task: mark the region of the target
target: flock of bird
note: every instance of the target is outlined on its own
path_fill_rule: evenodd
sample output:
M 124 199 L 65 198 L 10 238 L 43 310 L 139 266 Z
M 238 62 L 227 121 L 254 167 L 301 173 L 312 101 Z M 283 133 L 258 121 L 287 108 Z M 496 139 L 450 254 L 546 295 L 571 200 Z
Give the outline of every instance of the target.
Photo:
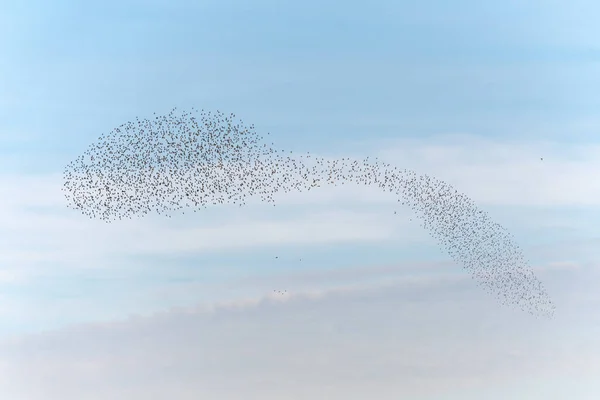
M 398 203 L 411 208 L 422 221 L 422 225 L 454 261 L 464 266 L 475 280 L 503 304 L 516 306 L 536 316 L 552 317 L 555 309 L 541 282 L 537 279 L 511 235 L 475 205 L 473 201 L 447 183 L 430 176 L 399 168 L 369 157 L 361 160 L 347 158 L 329 159 L 307 155 L 296 156 L 290 151 L 277 150 L 254 131 L 254 125 L 247 126 L 233 114 L 214 113 L 205 111 L 179 112 L 175 108 L 167 115 L 129 122 L 102 136 L 79 157 L 66 166 L 63 190 L 69 206 L 90 217 L 109 222 L 155 212 L 171 218 L 173 211 L 184 210 L 197 211 L 210 205 L 229 204 L 245 205 L 248 198 L 259 196 L 261 200 L 274 204 L 274 193 L 311 190 L 322 185 L 341 185 L 352 184 L 373 185 L 398 196 Z

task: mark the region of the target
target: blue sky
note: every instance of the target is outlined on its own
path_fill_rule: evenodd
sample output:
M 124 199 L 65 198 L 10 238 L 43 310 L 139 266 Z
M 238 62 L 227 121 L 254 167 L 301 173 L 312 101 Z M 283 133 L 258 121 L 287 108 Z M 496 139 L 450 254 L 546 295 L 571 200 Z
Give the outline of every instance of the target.
M 552 392 L 574 399 L 598 398 L 600 387 L 576 393 L 573 382 L 582 387 L 600 374 L 600 350 L 590 333 L 600 331 L 597 316 L 600 203 L 599 78 L 600 48 L 596 1 L 516 1 L 494 2 L 456 1 L 285 2 L 277 1 L 128 1 L 78 2 L 4 1 L 0 7 L 0 214 L 0 341 L 0 391 L 16 399 L 90 399 L 87 387 L 98 385 L 94 399 L 148 398 L 148 389 L 161 398 L 212 397 L 241 400 L 248 392 L 262 399 L 327 392 L 332 399 L 350 399 L 380 387 L 380 398 L 453 399 L 493 392 L 501 398 L 548 399 Z M 542 322 L 500 307 L 485 296 L 411 218 L 410 210 L 398 209 L 395 198 L 370 187 L 326 187 L 306 193 L 278 194 L 276 207 L 255 202 L 244 208 L 217 207 L 165 221 L 157 216 L 110 225 L 82 218 L 67 208 L 61 190 L 62 169 L 100 135 L 133 118 L 167 113 L 174 107 L 188 110 L 193 107 L 234 113 L 261 133 L 269 132 L 277 147 L 329 157 L 373 157 L 445 180 L 464 192 L 514 235 L 557 304 L 557 320 Z M 184 348 L 211 348 L 209 359 L 187 357 Z M 210 332 L 209 338 L 179 334 L 192 324 Z M 165 354 L 172 354 L 170 374 L 158 383 Z M 218 384 L 218 376 L 244 380 L 238 389 Z M 259 373 L 250 362 L 235 364 L 249 346 Z M 99 338 L 111 355 L 98 355 L 90 338 Z M 281 385 L 270 389 L 260 382 L 277 376 Z M 269 344 L 290 359 L 274 360 Z M 305 386 L 297 386 L 291 377 L 306 374 Z M 29 355 L 36 348 L 45 349 L 43 360 Z M 334 346 L 325 361 L 318 354 L 326 346 Z M 272 290 L 288 290 L 284 298 L 272 298 Z M 114 365 L 136 365 L 135 370 L 115 370 Z M 354 373 L 332 373 L 352 365 Z M 131 341 L 140 347 L 123 351 Z

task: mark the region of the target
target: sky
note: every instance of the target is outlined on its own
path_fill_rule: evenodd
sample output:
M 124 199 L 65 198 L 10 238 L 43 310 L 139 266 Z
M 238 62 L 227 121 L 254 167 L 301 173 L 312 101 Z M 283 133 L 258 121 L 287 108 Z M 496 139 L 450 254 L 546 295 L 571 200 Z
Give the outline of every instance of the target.
M 0 354 L 0 394 L 7 400 L 134 399 L 366 399 L 466 400 L 477 399 L 600 399 L 599 291 L 600 155 L 600 78 L 599 4 L 591 1 L 407 1 L 334 2 L 131 0 L 92 2 L 0 1 Z M 557 307 L 554 320 L 545 320 L 502 306 L 487 294 L 431 238 L 393 196 L 369 186 L 322 187 L 309 192 L 276 194 L 277 207 L 255 200 L 243 208 L 225 205 L 167 219 L 157 215 L 110 224 L 91 220 L 68 208 L 61 189 L 63 168 L 103 134 L 130 120 L 168 113 L 172 108 L 232 111 L 262 134 L 269 132 L 276 147 L 330 158 L 367 156 L 442 179 L 470 197 L 497 222 L 511 232 Z

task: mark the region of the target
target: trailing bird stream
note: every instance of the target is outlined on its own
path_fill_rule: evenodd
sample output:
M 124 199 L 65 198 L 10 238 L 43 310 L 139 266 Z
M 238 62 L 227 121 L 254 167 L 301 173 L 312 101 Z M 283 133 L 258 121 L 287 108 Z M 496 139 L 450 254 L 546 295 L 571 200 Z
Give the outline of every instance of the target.
M 373 185 L 398 196 L 398 203 L 411 208 L 422 222 L 423 226 L 454 261 L 462 265 L 479 285 L 505 305 L 515 306 L 536 316 L 553 317 L 555 307 L 541 283 L 534 274 L 511 234 L 495 222 L 470 199 L 447 183 L 433 177 L 367 158 L 363 160 L 344 158 L 329 160 L 308 154 L 299 156 L 276 148 L 234 115 L 201 111 L 181 112 L 174 109 L 167 115 L 128 122 L 103 135 L 65 168 L 63 189 L 69 206 L 92 218 L 111 222 L 155 212 L 167 216 L 178 210 L 191 208 L 195 212 L 210 205 L 227 204 L 244 205 L 249 197 L 258 196 L 264 201 L 272 203 L 276 192 L 303 191 L 326 184 L 333 185 L 356 184 Z

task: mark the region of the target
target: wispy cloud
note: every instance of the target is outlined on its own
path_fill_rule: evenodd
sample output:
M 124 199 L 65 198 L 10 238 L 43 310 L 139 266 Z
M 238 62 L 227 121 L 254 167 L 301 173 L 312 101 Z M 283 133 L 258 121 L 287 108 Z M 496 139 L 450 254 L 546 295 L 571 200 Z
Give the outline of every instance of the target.
M 569 144 L 547 141 L 501 141 L 468 135 L 447 135 L 433 138 L 427 143 L 412 139 L 401 139 L 391 141 L 385 150 L 376 151 L 382 160 L 425 173 L 429 173 L 454 185 L 482 205 L 489 204 L 508 206 L 598 206 L 600 197 L 600 183 L 594 178 L 600 171 L 600 146 L 591 143 L 581 144 Z
M 64 208 L 65 202 L 59 189 L 62 184 L 60 175 L 44 176 L 3 176 L 2 186 L 6 188 L 0 209 L 3 219 L 3 230 L 8 234 L 3 256 L 6 262 L 64 261 L 78 262 L 94 254 L 93 259 L 117 252 L 152 252 L 221 250 L 262 245 L 324 243 L 397 239 L 396 235 L 410 226 L 407 222 L 409 211 L 394 207 L 397 199 L 375 188 L 355 185 L 324 188 L 307 193 L 278 194 L 277 199 L 280 207 L 311 206 L 313 210 L 296 213 L 297 217 L 282 214 L 275 220 L 264 206 L 253 209 L 204 210 L 190 217 L 189 213 L 170 226 L 161 219 L 148 219 L 124 223 L 116 228 L 82 218 Z M 573 146 L 565 150 L 572 155 L 567 159 L 559 153 L 557 144 L 519 144 L 486 141 L 469 136 L 452 139 L 440 138 L 435 146 L 423 141 L 409 140 L 387 147 L 385 151 L 375 150 L 370 154 L 379 154 L 383 160 L 446 180 L 466 193 L 484 207 L 488 204 L 500 206 L 594 206 L 600 196 L 600 187 L 594 178 L 600 166 L 597 161 L 600 151 L 592 146 Z M 534 220 L 535 214 L 525 209 L 519 216 L 546 227 L 553 223 L 567 227 L 575 221 L 550 211 Z M 402 238 L 425 241 L 427 236 L 412 234 Z M 392 210 L 400 213 L 400 218 L 389 219 Z M 320 213 L 313 212 L 316 206 L 326 207 Z
M 167 219 L 158 216 L 106 224 L 88 219 L 65 207 L 61 174 L 32 176 L 5 175 L 1 177 L 5 195 L 0 200 L 0 215 L 3 219 L 0 279 L 7 293 L 9 287 L 21 286 L 20 295 L 10 294 L 6 300 L 13 310 L 28 309 L 36 315 L 51 302 L 63 304 L 49 295 L 56 290 L 78 297 L 81 303 L 100 312 L 101 308 L 118 310 L 118 301 L 137 298 L 122 310 L 147 310 L 160 303 L 159 294 L 174 301 L 161 306 L 208 300 L 210 296 L 231 296 L 237 291 L 256 294 L 268 289 L 257 283 L 262 279 L 269 281 L 278 268 L 250 255 L 285 247 L 287 252 L 299 249 L 306 255 L 315 249 L 344 245 L 347 256 L 335 262 L 351 269 L 358 262 L 368 269 L 397 263 L 402 266 L 397 274 L 406 274 L 407 260 L 398 260 L 398 255 L 414 248 L 426 249 L 443 263 L 444 253 L 412 217 L 410 210 L 399 207 L 395 197 L 374 187 L 355 185 L 324 187 L 305 193 L 279 193 L 276 207 L 255 202 L 246 207 L 216 207 Z M 362 153 L 322 154 L 328 157 L 354 156 L 362 158 L 367 155 L 446 180 L 471 197 L 517 237 L 534 266 L 567 261 L 581 264 L 592 261 L 598 254 L 595 240 L 589 236 L 596 224 L 590 214 L 596 205 L 594 175 L 597 168 L 594 146 L 561 146 L 550 142 L 517 144 L 513 142 L 485 140 L 463 135 L 438 138 L 434 146 L 430 140 L 406 140 L 367 146 Z M 319 275 L 319 265 L 332 264 L 314 257 L 309 261 L 295 262 L 295 268 L 310 269 L 310 273 L 297 278 L 307 283 Z M 348 276 L 337 275 L 320 280 L 323 288 L 341 282 L 358 283 L 362 272 L 347 270 Z M 232 253 L 249 255 L 243 267 L 225 269 L 218 259 Z M 245 289 L 234 283 L 226 290 L 225 275 L 231 280 L 246 280 Z M 89 288 L 87 301 L 73 289 L 79 286 Z M 100 287 L 113 288 L 113 299 L 108 302 Z M 83 315 L 74 302 L 67 308 L 72 315 Z M 584 218 L 573 212 L 583 205 L 588 207 Z M 202 268 L 194 267 L 193 257 L 202 257 Z M 170 277 L 177 277 L 180 283 L 166 282 Z M 182 256 L 189 259 L 186 266 L 181 265 Z M 547 205 L 542 209 L 533 207 L 539 203 Z M 54 280 L 60 289 L 51 289 Z M 269 275 L 258 272 L 269 269 Z M 435 273 L 445 271 L 441 266 Z

